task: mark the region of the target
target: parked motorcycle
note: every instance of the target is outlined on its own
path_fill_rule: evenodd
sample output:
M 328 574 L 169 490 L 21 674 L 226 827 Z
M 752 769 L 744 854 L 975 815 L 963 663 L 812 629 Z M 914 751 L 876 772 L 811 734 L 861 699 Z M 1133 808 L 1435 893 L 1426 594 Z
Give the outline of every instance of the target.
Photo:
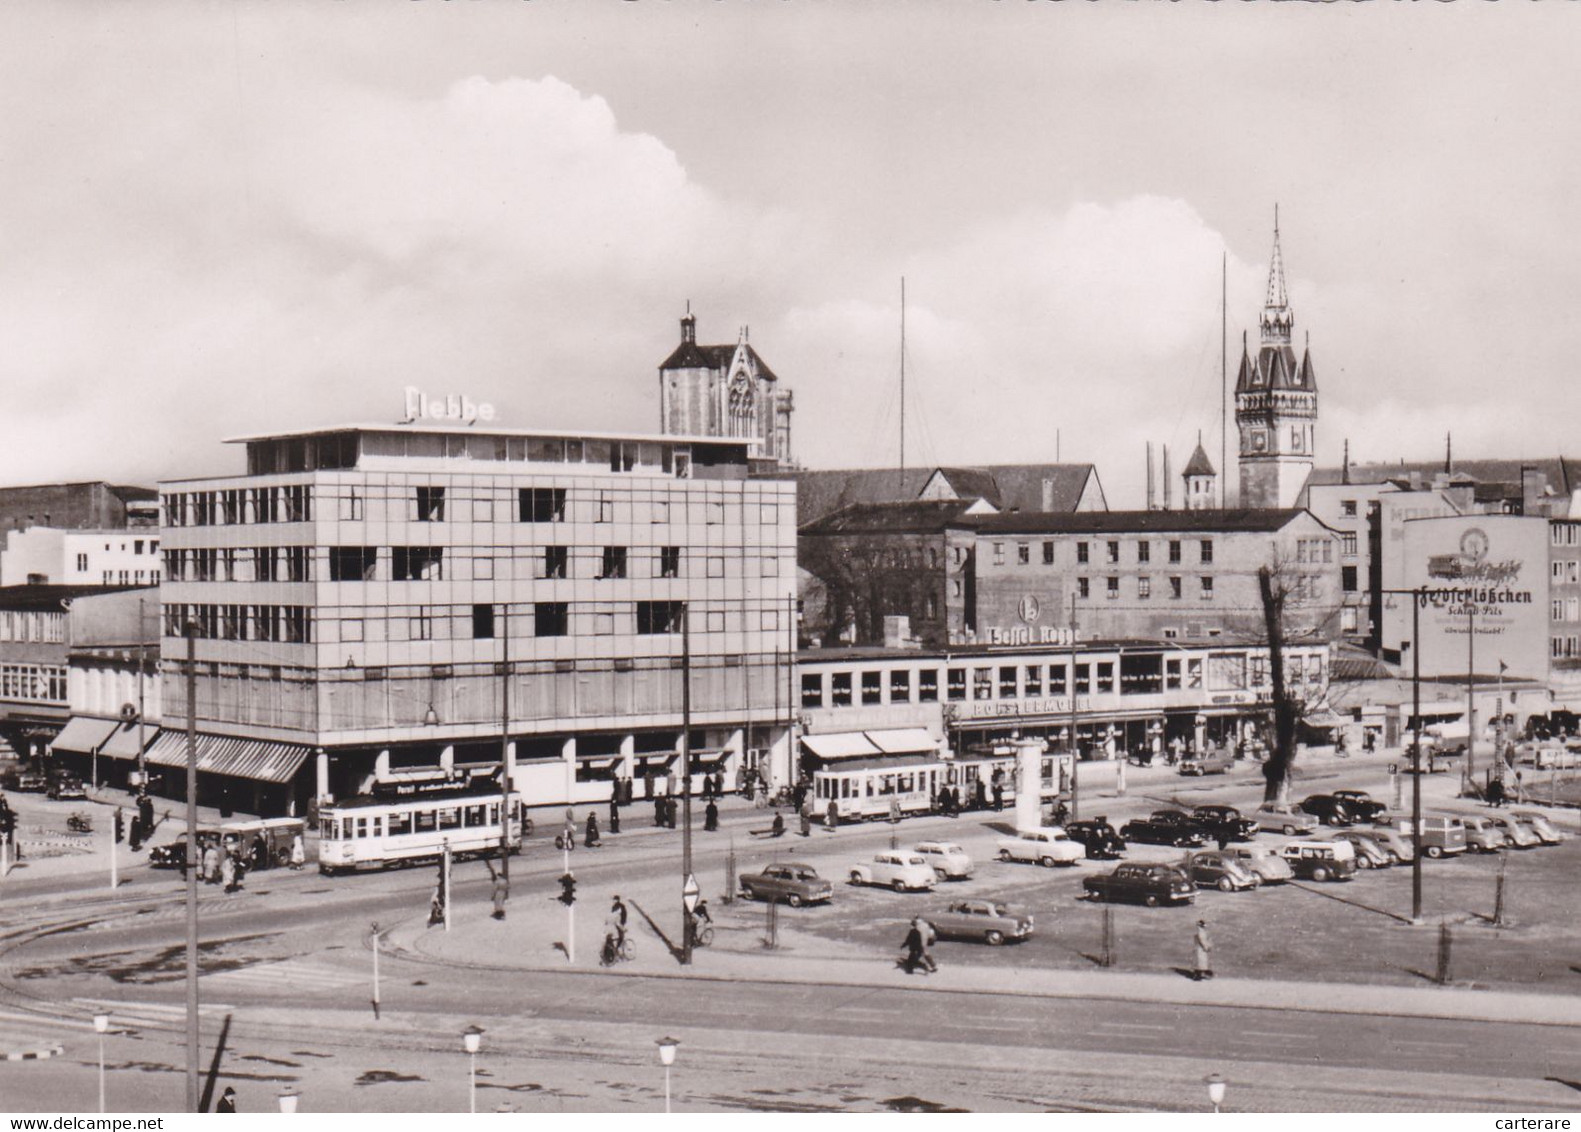
M 69 831 L 79 833 L 92 833 L 92 826 L 91 817 L 78 813 L 72 813 L 67 819 L 67 827 Z

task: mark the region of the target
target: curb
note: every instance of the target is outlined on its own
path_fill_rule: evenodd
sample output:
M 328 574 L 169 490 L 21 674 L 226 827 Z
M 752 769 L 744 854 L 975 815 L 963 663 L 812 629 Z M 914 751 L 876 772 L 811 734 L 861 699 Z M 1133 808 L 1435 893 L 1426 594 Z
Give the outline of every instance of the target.
M 0 1055 L 0 1060 L 8 1062 L 14 1062 L 34 1060 L 43 1060 L 63 1054 L 63 1046 L 57 1044 L 7 1051 Z

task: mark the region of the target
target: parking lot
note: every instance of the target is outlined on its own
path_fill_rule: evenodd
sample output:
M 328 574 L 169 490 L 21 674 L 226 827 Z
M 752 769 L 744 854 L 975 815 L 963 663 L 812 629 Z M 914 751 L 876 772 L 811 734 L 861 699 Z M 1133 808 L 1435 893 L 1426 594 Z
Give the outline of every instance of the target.
M 938 960 L 1008 967 L 1092 969 L 1103 961 L 1103 913 L 1110 910 L 1113 964 L 1120 970 L 1190 971 L 1195 921 L 1206 919 L 1214 940 L 1216 972 L 1246 977 L 1427 986 L 1438 974 L 1441 922 L 1451 927 L 1450 977 L 1454 984 L 1581 993 L 1581 906 L 1572 898 L 1581 849 L 1573 811 L 1559 819 L 1570 838 L 1564 845 L 1423 861 L 1422 924 L 1413 926 L 1411 865 L 1359 871 L 1349 882 L 1270 884 L 1249 892 L 1199 891 L 1191 906 L 1149 908 L 1084 900 L 1082 878 L 1113 869 L 1115 862 L 1083 860 L 1075 866 L 1051 868 L 997 861 L 996 842 L 1011 832 L 1008 814 L 907 821 L 895 829 L 902 847 L 933 837 L 958 842 L 977 863 L 972 879 L 939 884 L 934 893 L 903 894 L 845 883 L 850 867 L 888 844 L 888 825 L 775 846 L 775 857 L 808 861 L 836 883 L 830 904 L 779 911 L 781 946 L 807 951 L 899 951 L 909 918 L 958 898 L 990 898 L 1031 910 L 1037 921 L 1033 939 L 997 948 L 961 942 L 940 942 Z M 741 903 L 718 910 L 722 923 L 744 930 L 728 933 L 755 945 L 766 915 L 763 905 Z M 1191 791 L 1190 802 L 1227 801 L 1248 812 L 1255 807 L 1244 780 Z M 1109 799 L 1103 807 L 1115 826 L 1154 807 L 1147 798 Z M 1132 843 L 1123 860 L 1180 863 L 1185 850 Z M 1446 797 L 1424 804 L 1424 812 L 1488 812 L 1475 804 Z M 1500 867 L 1504 870 L 1504 927 L 1493 924 Z M 1263 832 L 1256 841 L 1278 847 L 1293 839 Z M 1313 791 L 1354 784 L 1335 781 L 1310 786 Z M 1388 802 L 1390 792 L 1371 782 L 1375 797 Z

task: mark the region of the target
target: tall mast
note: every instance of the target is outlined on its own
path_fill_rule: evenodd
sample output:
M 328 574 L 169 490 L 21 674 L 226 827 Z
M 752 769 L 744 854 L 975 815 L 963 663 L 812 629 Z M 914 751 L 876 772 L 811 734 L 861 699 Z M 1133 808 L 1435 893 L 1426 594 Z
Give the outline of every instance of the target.
M 1227 251 L 1222 253 L 1221 264 L 1221 461 L 1219 467 L 1219 504 L 1221 509 L 1226 508 L 1225 485 L 1228 479 L 1227 462 L 1227 281 Z
M 900 384 L 899 435 L 900 444 L 899 461 L 899 493 L 904 495 L 906 385 L 905 378 L 905 279 L 901 276 L 900 285 Z

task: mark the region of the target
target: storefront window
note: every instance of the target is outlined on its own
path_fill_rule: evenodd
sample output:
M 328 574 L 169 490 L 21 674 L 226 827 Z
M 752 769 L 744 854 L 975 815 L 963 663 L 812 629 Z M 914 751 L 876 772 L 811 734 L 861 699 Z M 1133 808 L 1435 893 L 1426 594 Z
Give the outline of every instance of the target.
M 918 671 L 918 701 L 924 703 L 938 702 L 938 671 L 929 669 Z
M 1098 662 L 1097 667 L 1097 692 L 1102 693 L 1113 693 L 1115 689 L 1114 662 Z
M 1014 665 L 999 667 L 999 696 L 1003 699 L 1016 699 L 1018 694 L 1017 669 Z
M 1024 668 L 1023 682 L 1024 694 L 1028 697 L 1042 696 L 1042 665 L 1029 665 Z
M 1091 695 L 1091 665 L 1078 662 L 1075 666 L 1075 694 L 1080 695 Z
M 837 707 L 852 706 L 852 681 L 850 672 L 837 672 L 831 674 L 831 705 Z
M 1067 690 L 1067 665 L 1048 665 L 1048 692 L 1053 695 L 1064 695 Z
M 803 674 L 801 680 L 802 686 L 801 701 L 803 708 L 821 708 L 823 704 L 823 687 L 821 674 Z
M 947 694 L 949 702 L 960 702 L 966 700 L 966 670 L 962 668 L 949 668 L 947 675 Z
M 891 670 L 890 680 L 889 698 L 891 703 L 911 703 L 910 679 L 911 675 L 909 670 Z
M 973 700 L 990 700 L 993 696 L 993 670 L 989 668 L 978 668 L 973 670 Z

